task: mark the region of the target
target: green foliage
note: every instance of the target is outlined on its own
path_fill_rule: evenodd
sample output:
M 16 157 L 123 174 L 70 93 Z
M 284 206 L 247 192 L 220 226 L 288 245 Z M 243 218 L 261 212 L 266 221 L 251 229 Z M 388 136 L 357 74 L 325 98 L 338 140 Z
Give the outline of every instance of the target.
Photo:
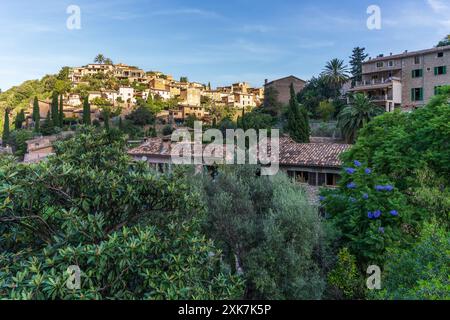
M 213 182 L 209 177 L 204 178 L 203 183 L 205 201 L 208 211 L 205 221 L 204 230 L 223 250 L 228 264 L 237 272 L 243 274 L 246 282 L 246 299 L 320 299 L 324 288 L 324 280 L 314 256 L 314 250 L 319 244 L 319 235 L 321 231 L 321 224 L 316 209 L 310 205 L 304 192 L 282 175 L 274 177 L 257 177 L 258 168 L 253 166 L 219 167 Z
M 359 273 L 355 257 L 349 252 L 348 248 L 342 248 L 338 254 L 338 260 L 334 269 L 329 273 L 328 278 L 328 284 L 334 288 L 334 289 L 339 291 L 339 298 L 352 299 L 362 298 L 361 297 L 363 291 L 362 284 L 364 283 L 362 275 Z
M 271 87 L 267 88 L 266 89 L 264 95 L 264 99 L 263 103 L 261 107 L 262 112 L 270 115 L 273 117 L 277 117 L 281 114 L 283 105 L 282 107 L 281 103 L 278 100 L 279 93 L 275 88 Z
M 305 107 L 299 105 L 297 99 L 293 84 L 292 83 L 290 88 L 291 96 L 287 118 L 286 130 L 289 134 L 291 138 L 295 141 L 299 143 L 308 143 L 310 140 L 310 129 L 308 115 Z
M 337 98 L 340 94 L 340 90 L 344 84 L 348 81 L 349 77 L 348 71 L 349 73 L 348 66 L 343 62 L 345 61 L 336 58 L 327 62 L 321 76 L 324 77 L 325 81 L 331 86 L 332 90 L 333 98 Z
M 127 114 L 126 119 L 132 122 L 132 124 L 139 126 L 143 126 L 153 124 L 155 121 L 155 115 L 151 112 L 149 108 L 144 106 L 139 106 L 139 107 L 128 115 Z
M 88 96 L 87 95 L 84 99 L 83 104 L 83 124 L 88 126 L 91 125 L 91 113 L 90 104 L 88 98 Z
M 162 130 L 162 134 L 165 136 L 171 135 L 174 130 L 174 129 L 171 125 L 167 125 L 165 126 L 164 126 Z
M 386 113 L 381 116 L 377 117 L 361 130 L 357 143 L 346 156 L 346 160 L 358 159 L 367 163 L 376 171 L 389 177 L 400 190 L 404 191 L 411 187 L 417 186 L 418 180 L 416 175 L 418 171 L 427 168 L 444 178 L 447 185 L 449 184 L 450 170 L 450 150 L 449 146 L 450 136 L 450 126 L 448 120 L 450 116 L 450 110 L 448 100 L 450 96 L 450 88 L 440 96 L 435 97 L 428 105 L 413 112 L 409 113 L 396 112 L 392 113 Z
M 12 148 L 15 156 L 22 159 L 27 151 L 27 146 L 26 141 L 27 141 L 33 138 L 33 134 L 31 131 L 20 129 L 22 130 L 16 130 L 12 131 L 9 137 L 8 143 Z
M 52 96 L 51 107 L 51 118 L 53 123 L 53 127 L 58 127 L 59 125 L 59 103 L 58 99 L 59 97 L 57 92 L 55 91 Z
M 437 44 L 437 47 L 441 47 L 448 46 L 450 45 L 450 34 L 448 35 Z
M 332 102 L 325 100 L 320 102 L 318 110 L 318 114 L 320 115 L 323 120 L 323 121 L 328 122 L 332 117 L 335 112 L 335 108 Z
M 328 217 L 342 233 L 342 241 L 358 259 L 361 264 L 368 263 L 378 264 L 384 262 L 386 248 L 393 245 L 406 246 L 412 241 L 423 219 L 421 215 L 413 211 L 408 205 L 405 197 L 386 177 L 356 161 L 354 165 L 347 164 L 348 168 L 344 170 L 339 184 L 340 188 L 333 190 L 322 190 L 322 204 Z
M 60 98 L 59 107 L 59 111 L 58 124 L 59 128 L 63 128 L 64 120 L 64 108 L 63 99 L 63 95 L 61 95 Z
M 265 114 L 255 110 L 249 113 L 245 113 L 237 122 L 237 127 L 242 129 L 245 131 L 251 129 L 259 130 L 264 129 L 270 130 L 274 125 L 274 118 L 268 114 Z
M 382 291 L 372 293 L 372 298 L 379 299 L 388 299 L 397 300 L 401 299 L 412 300 L 450 300 L 450 267 L 449 263 L 450 259 L 450 232 L 438 227 L 434 223 L 426 226 L 419 240 L 410 249 L 404 250 L 395 247 L 389 250 L 387 262 L 384 267 L 382 281 Z
M 17 113 L 16 117 L 14 123 L 15 121 L 15 129 L 18 130 L 22 129 L 23 123 L 24 123 L 26 119 L 25 118 L 25 114 L 23 108 L 21 111 Z
M 190 128 L 194 128 L 194 125 L 196 121 L 198 121 L 197 117 L 195 115 L 191 114 L 185 119 L 185 126 L 186 126 Z
M 384 112 L 381 108 L 375 105 L 368 97 L 361 93 L 356 93 L 352 98 L 351 104 L 343 109 L 340 113 L 338 117 L 338 125 L 341 130 L 343 135 L 348 143 L 352 143 L 357 139 L 358 131 L 362 128 L 374 118 Z
M 33 105 L 33 110 L 32 117 L 34 122 L 34 126 L 35 132 L 40 132 L 40 117 L 39 102 L 37 97 L 35 95 Z
M 228 273 L 221 262 L 221 253 L 200 232 L 197 215 L 202 216 L 202 209 L 197 195 L 190 191 L 189 185 L 181 174 L 158 175 L 144 163 L 134 163 L 125 153 L 125 139 L 114 131 L 97 131 L 93 128 L 81 128 L 76 137 L 55 144 L 56 156 L 35 165 L 22 165 L 8 160 L 0 162 L 0 296 L 11 299 L 235 299 L 242 296 L 242 284 L 239 278 Z M 65 284 L 68 277 L 66 270 L 71 265 L 79 265 L 81 272 L 81 290 L 69 290 Z
M 352 82 L 353 86 L 356 82 L 358 82 L 362 81 L 362 63 L 366 60 L 369 55 L 365 52 L 365 48 L 357 47 L 356 46 L 353 50 L 352 55 L 350 58 L 350 62 L 352 78 Z
M 53 124 L 53 120 L 51 118 L 50 110 L 47 115 L 47 117 L 44 122 L 40 128 L 40 133 L 42 133 L 42 135 L 47 136 L 55 134 L 55 128 Z
M 321 101 L 328 100 L 334 97 L 333 90 L 330 85 L 324 76 L 317 77 L 319 78 L 314 77 L 306 84 L 303 90 L 298 93 L 297 97 L 300 104 L 306 107 L 307 110 L 310 115 L 315 118 L 319 118 L 320 116 L 318 109 Z
M 2 135 L 2 146 L 5 147 L 7 142 L 9 138 L 10 133 L 9 120 L 9 109 L 6 109 L 4 113 L 4 117 Z

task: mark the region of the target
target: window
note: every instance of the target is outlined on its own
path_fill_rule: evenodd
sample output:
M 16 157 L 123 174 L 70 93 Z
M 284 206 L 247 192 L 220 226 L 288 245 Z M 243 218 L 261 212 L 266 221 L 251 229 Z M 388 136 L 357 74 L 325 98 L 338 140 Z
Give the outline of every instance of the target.
M 420 64 L 421 60 L 420 56 L 415 56 L 414 59 L 414 64 Z
M 423 69 L 415 69 L 417 70 L 412 70 L 412 78 L 419 78 L 423 76 Z
M 446 66 L 438 66 L 440 67 L 435 67 L 434 72 L 434 73 L 436 76 L 439 75 L 445 75 L 447 73 Z
M 393 67 L 394 65 L 394 61 L 389 61 L 388 63 L 389 67 Z
M 423 101 L 423 88 L 412 88 L 411 91 L 411 100 L 414 101 Z
M 444 56 L 444 52 L 438 52 L 437 55 L 438 58 L 442 58 Z
M 381 62 L 377 62 L 377 68 L 381 68 L 385 65 L 384 64 L 381 60 Z

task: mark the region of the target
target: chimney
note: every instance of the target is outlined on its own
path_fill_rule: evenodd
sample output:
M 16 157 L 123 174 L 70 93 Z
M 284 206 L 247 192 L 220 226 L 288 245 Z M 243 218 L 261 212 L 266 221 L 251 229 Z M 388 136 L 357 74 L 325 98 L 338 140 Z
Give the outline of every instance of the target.
M 266 86 L 268 83 L 268 79 L 265 79 L 265 82 L 264 82 Z

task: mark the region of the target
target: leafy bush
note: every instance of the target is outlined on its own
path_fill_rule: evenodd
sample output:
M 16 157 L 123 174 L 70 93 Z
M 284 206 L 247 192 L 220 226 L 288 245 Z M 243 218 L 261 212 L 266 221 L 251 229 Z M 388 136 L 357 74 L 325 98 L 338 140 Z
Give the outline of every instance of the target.
M 55 144 L 56 155 L 43 162 L 33 165 L 19 164 L 7 159 L 0 162 L 0 277 L 0 296 L 14 299 L 193 299 L 237 298 L 243 295 L 240 279 L 230 275 L 221 263 L 221 255 L 208 240 L 201 235 L 196 216 L 202 216 L 203 209 L 197 195 L 191 192 L 188 182 L 179 174 L 158 175 L 144 163 L 135 163 L 125 154 L 125 139 L 115 129 L 108 132 L 90 127 L 80 129 L 76 137 Z M 82 288 L 78 291 L 69 290 L 64 284 L 68 276 L 64 272 L 71 265 L 78 265 L 82 271 Z
M 319 236 L 322 231 L 319 217 L 316 209 L 310 205 L 304 192 L 297 186 L 293 184 L 283 175 L 272 177 L 257 177 L 258 168 L 253 166 L 220 167 L 214 179 L 206 178 L 203 182 L 203 189 L 205 193 L 205 205 L 208 211 L 205 221 L 204 232 L 216 242 L 224 253 L 228 264 L 238 273 L 242 273 L 246 283 L 246 298 L 253 299 L 319 299 L 322 295 L 325 284 L 323 275 L 316 260 L 315 249 L 320 246 Z
M 372 293 L 372 298 L 379 299 L 385 299 L 432 300 L 450 300 L 450 268 L 449 264 L 450 256 L 450 232 L 442 228 L 438 228 L 435 223 L 426 226 L 419 241 L 406 251 L 395 247 L 389 250 L 388 258 L 382 274 L 382 291 Z
M 385 248 L 392 245 L 404 245 L 411 241 L 420 225 L 422 217 L 414 214 L 407 204 L 406 197 L 395 188 L 386 177 L 378 174 L 358 161 L 354 161 L 353 166 L 347 166 L 342 174 L 339 189 L 322 191 L 321 201 L 328 217 L 341 230 L 343 243 L 357 256 L 359 262 L 381 263 L 384 259 Z
M 340 292 L 334 296 L 340 298 L 351 299 L 360 298 L 362 294 L 363 290 L 362 285 L 364 283 L 361 275 L 358 270 L 356 259 L 349 251 L 348 248 L 344 248 L 339 251 L 338 256 L 338 260 L 336 265 L 334 269 L 329 273 L 328 278 L 328 283 L 331 287 Z

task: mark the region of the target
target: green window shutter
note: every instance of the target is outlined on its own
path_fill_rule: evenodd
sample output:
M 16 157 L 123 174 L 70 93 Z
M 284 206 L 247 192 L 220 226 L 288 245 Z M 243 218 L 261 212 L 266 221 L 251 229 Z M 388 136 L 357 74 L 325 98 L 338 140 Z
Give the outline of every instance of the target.
M 414 92 L 415 93 L 414 87 L 412 90 L 411 88 L 411 101 L 415 101 L 414 97 L 415 98 Z
M 447 74 L 447 66 L 444 66 L 443 69 L 443 73 L 444 75 Z
M 415 78 L 415 70 L 412 70 L 412 78 Z
M 436 76 L 438 75 L 438 67 L 435 67 L 434 70 L 435 77 Z
M 420 88 L 419 99 L 419 101 L 423 101 L 423 88 Z
M 419 77 L 423 77 L 423 69 L 420 69 L 419 72 Z

